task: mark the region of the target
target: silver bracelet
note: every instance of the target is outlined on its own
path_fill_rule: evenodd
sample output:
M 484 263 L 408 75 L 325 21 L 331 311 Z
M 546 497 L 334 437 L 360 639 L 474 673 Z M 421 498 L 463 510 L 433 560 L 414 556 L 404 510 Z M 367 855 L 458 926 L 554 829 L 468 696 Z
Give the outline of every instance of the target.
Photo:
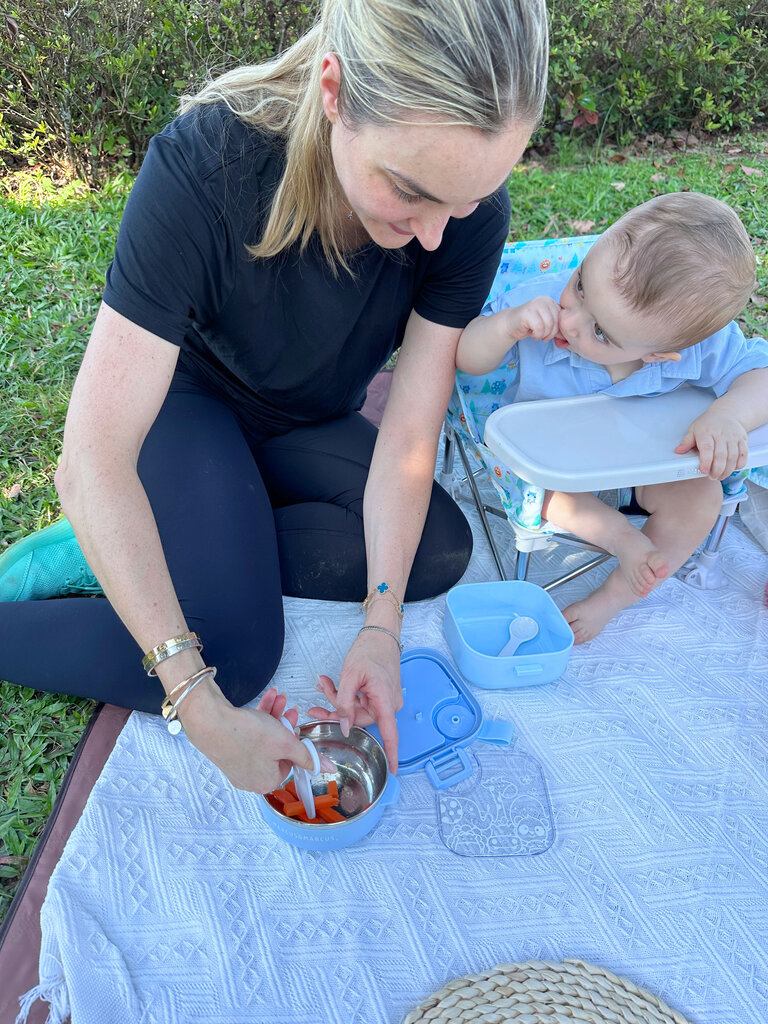
M 201 681 L 209 676 L 213 679 L 215 679 L 217 671 L 216 667 L 209 667 L 195 674 L 192 678 L 188 687 L 184 690 L 176 701 L 167 712 L 163 709 L 162 714 L 165 719 L 168 730 L 171 735 L 177 735 L 182 729 L 182 724 L 178 717 L 178 707 L 188 695 Z
M 399 638 L 393 632 L 386 628 L 376 625 L 365 625 L 358 631 L 358 637 L 364 630 L 373 630 L 383 632 L 392 638 L 397 644 L 401 653 L 403 652 L 404 647 Z

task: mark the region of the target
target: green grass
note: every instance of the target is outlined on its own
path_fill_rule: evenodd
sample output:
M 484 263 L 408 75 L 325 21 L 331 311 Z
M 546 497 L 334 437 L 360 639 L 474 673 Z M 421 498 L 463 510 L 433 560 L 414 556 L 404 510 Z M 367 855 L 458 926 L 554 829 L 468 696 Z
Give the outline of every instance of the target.
M 6 177 L 0 202 L 0 236 L 3 240 L 1 270 L 4 300 L 0 306 L 0 378 L 4 395 L 0 407 L 0 550 L 15 539 L 53 520 L 60 512 L 53 484 L 69 392 L 82 356 L 99 298 L 131 178 L 118 176 L 102 194 L 92 194 L 80 183 L 57 188 L 40 173 Z M 0 750 L 0 915 L 2 919 L 55 799 L 62 776 L 94 706 L 90 701 L 59 697 L 0 683 L 0 712 L 2 719 Z
M 3 302 L 0 306 L 0 377 L 4 394 L 0 407 L 0 547 L 58 517 L 59 508 L 52 481 L 59 454 L 67 399 L 93 320 L 131 179 L 127 176 L 114 177 L 103 192 L 93 193 L 77 183 L 58 189 L 41 174 L 12 175 L 0 182 Z M 759 213 L 768 207 L 768 134 L 726 141 L 704 152 L 654 151 L 624 159 L 623 154 L 587 152 L 565 140 L 547 161 L 531 159 L 515 170 L 510 181 L 513 210 L 512 239 L 597 233 L 632 206 L 658 192 L 688 188 L 714 193 L 732 204 L 745 222 L 761 262 L 756 296 L 768 296 L 768 221 Z M 93 706 L 87 701 L 46 695 L 0 682 L 0 712 L 4 721 L 0 743 L 0 785 L 5 803 L 0 815 L 0 919 L 4 914 L 53 803 L 62 776 Z M 768 311 L 759 301 L 750 304 L 742 320 L 747 332 L 768 334 Z M 747 175 L 741 165 L 755 168 L 762 173 Z

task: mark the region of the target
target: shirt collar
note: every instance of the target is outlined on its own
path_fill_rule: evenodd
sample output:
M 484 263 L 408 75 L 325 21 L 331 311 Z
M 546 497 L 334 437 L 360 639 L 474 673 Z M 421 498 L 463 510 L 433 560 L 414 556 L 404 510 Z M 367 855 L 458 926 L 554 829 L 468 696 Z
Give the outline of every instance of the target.
M 694 345 L 682 350 L 680 361 L 663 361 L 645 364 L 631 375 L 632 378 L 652 382 L 658 381 L 663 378 L 685 380 L 698 379 L 701 372 L 701 345 Z M 544 364 L 548 365 L 568 359 L 577 367 L 588 368 L 602 365 L 586 359 L 569 348 L 558 348 L 552 340 L 545 343 Z
M 677 361 L 665 361 L 654 365 L 660 366 L 661 377 L 676 379 L 697 380 L 701 374 L 701 344 L 696 344 L 680 351 L 681 360 Z
M 578 354 L 567 348 L 558 348 L 552 340 L 545 343 L 545 349 L 543 363 L 547 365 L 570 358 L 576 365 L 587 365 L 589 361 L 585 360 Z

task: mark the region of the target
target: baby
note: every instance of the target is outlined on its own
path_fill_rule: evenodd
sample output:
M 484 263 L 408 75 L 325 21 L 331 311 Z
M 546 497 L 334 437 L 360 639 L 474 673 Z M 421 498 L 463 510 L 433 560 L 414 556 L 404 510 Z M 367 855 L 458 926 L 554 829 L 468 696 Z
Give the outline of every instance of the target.
M 620 564 L 597 590 L 563 610 L 579 644 L 593 638 L 611 618 L 680 568 L 708 534 L 722 505 L 721 480 L 746 465 L 748 432 L 768 421 L 768 341 L 746 338 L 732 319 L 744 308 L 755 282 L 755 257 L 747 233 L 735 213 L 725 203 L 700 193 L 686 192 L 659 196 L 626 213 L 593 244 L 575 272 L 532 277 L 493 302 L 462 332 L 457 353 L 458 369 L 477 376 L 508 362 L 518 366 L 518 377 L 502 398 L 503 403 L 598 393 L 610 395 L 655 395 L 673 390 L 686 382 L 713 389 L 717 397 L 691 425 L 675 451 L 681 454 L 697 448 L 701 478 L 634 488 L 629 509 L 649 516 L 639 531 L 617 510 L 590 493 L 546 492 L 542 513 L 551 523 L 615 554 Z

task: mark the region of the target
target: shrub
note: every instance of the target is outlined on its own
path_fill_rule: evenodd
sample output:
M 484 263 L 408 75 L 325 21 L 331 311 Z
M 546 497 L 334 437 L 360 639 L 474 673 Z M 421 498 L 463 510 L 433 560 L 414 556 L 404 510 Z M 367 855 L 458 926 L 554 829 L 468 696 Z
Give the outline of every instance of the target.
M 28 0 L 5 18 L 5 36 L 0 53 L 1 148 L 33 158 L 65 158 L 74 172 L 93 182 L 104 163 L 120 159 L 136 165 L 144 154 L 149 138 L 164 126 L 174 114 L 179 93 L 201 81 L 206 69 L 214 74 L 243 61 L 258 62 L 294 40 L 309 21 L 308 6 L 297 0 L 108 0 Z
M 550 66 L 549 109 L 550 125 L 578 127 L 621 141 L 636 133 L 667 132 L 673 129 L 707 131 L 743 129 L 768 117 L 768 5 L 765 0 L 720 3 L 715 0 L 550 0 L 552 53 Z
M 105 166 L 120 160 L 135 166 L 144 154 L 149 138 L 173 116 L 179 92 L 198 83 L 205 68 L 214 73 L 239 63 L 260 61 L 294 40 L 311 21 L 310 0 L 71 0 L 23 0 L 6 15 L 0 46 L 0 150 L 30 162 L 64 159 L 74 173 L 95 182 Z M 714 131 L 745 128 L 768 115 L 768 0 L 550 0 L 552 55 L 544 133 L 575 129 L 620 142 L 639 132 L 668 132 L 673 129 Z

